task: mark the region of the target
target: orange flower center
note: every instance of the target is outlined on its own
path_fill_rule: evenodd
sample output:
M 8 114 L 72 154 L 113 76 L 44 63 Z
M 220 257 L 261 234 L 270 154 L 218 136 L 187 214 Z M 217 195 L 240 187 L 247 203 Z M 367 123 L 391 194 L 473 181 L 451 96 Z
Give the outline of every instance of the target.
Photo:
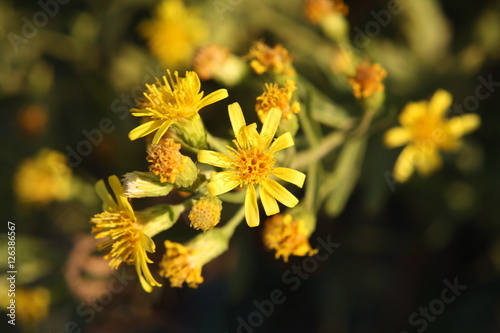
M 257 147 L 253 147 L 246 149 L 240 149 L 236 152 L 234 161 L 235 165 L 235 168 L 239 175 L 241 183 L 250 184 L 260 183 L 265 178 L 269 176 L 273 168 L 275 161 L 273 154 L 267 151 L 262 150 Z

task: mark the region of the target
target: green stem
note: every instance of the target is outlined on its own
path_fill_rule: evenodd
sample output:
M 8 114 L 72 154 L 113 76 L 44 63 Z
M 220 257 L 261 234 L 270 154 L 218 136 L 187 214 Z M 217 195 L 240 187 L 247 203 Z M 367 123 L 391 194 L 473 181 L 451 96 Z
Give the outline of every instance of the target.
M 211 148 L 212 148 L 218 151 L 218 152 L 225 153 L 227 152 L 227 146 L 226 148 L 227 143 L 226 141 L 220 138 L 215 137 L 211 135 L 211 134 L 207 132 L 207 141 Z
M 222 227 L 221 226 L 221 231 L 228 237 L 229 237 L 233 234 L 235 229 L 242 221 L 245 215 L 245 208 L 243 204 L 240 208 L 226 224 Z
M 307 150 L 296 155 L 296 157 L 290 167 L 294 169 L 303 170 L 304 168 L 312 163 L 316 163 L 333 150 L 341 145 L 345 140 L 345 132 L 332 132 L 326 136 L 318 147 Z

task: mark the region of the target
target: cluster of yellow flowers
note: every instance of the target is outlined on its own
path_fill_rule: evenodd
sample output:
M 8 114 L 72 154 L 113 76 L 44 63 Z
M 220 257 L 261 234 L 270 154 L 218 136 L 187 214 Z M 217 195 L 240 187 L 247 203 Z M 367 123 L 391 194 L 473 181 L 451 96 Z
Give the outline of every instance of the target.
M 133 116 L 146 118 L 145 122 L 129 132 L 130 141 L 154 134 L 147 149 L 150 172 L 132 172 L 125 175 L 122 184 L 117 176 L 109 177 L 110 192 L 102 180 L 95 186 L 103 204 L 103 212 L 94 216 L 91 221 L 96 238 L 104 240 L 98 247 L 109 252 L 104 257 L 110 260 L 110 266 L 116 270 L 121 264 L 134 265 L 143 288 L 148 292 L 161 285 L 153 276 L 148 265 L 152 262 L 147 253 L 156 252 L 153 237 L 173 226 L 183 212 L 189 212 L 190 227 L 203 231 L 183 245 L 170 240 L 165 241 L 166 252 L 159 264 L 159 275 L 169 279 L 171 286 L 180 287 L 185 283 L 192 288 L 203 282 L 202 267 L 225 251 L 236 227 L 244 219 L 250 228 L 260 226 L 259 197 L 267 219 L 263 228 L 263 243 L 286 261 L 292 256 L 314 255 L 317 251 L 310 246 L 309 237 L 314 230 L 319 207 L 331 197 L 338 201 L 344 200 L 348 193 L 350 165 L 360 159 L 371 121 L 384 105 L 386 70 L 379 64 L 344 53 L 343 65 L 335 64 L 348 86 L 365 111 L 357 126 L 346 126 L 323 137 L 320 125 L 311 117 L 318 104 L 306 103 L 304 96 L 314 88 L 299 74 L 287 49 L 281 45 L 270 46 L 261 41 L 254 42 L 247 54 L 240 57 L 217 45 L 200 46 L 205 35 L 188 31 L 205 31 L 196 11 L 185 8 L 180 0 L 169 0 L 159 6 L 155 20 L 146 22 L 140 27 L 153 53 L 164 63 L 174 66 L 194 57 L 194 71 L 186 71 L 184 75 L 169 70 L 153 84 L 146 84 L 144 96 L 131 111 Z M 451 94 L 440 89 L 429 102 L 410 102 L 399 115 L 400 127 L 389 129 L 385 136 L 386 146 L 391 147 L 407 144 L 395 164 L 394 172 L 396 181 L 406 181 L 415 168 L 423 175 L 429 175 L 441 165 L 439 150 L 456 150 L 460 145 L 459 137 L 479 126 L 478 115 L 466 115 L 447 120 L 444 114 L 451 102 Z M 233 137 L 232 144 L 209 133 L 200 115 L 200 110 L 229 97 L 228 89 L 219 89 L 205 96 L 200 79 L 214 79 L 228 88 L 248 78 L 249 69 L 269 82 L 261 83 L 263 91 L 255 100 L 255 113 L 262 123 L 260 132 L 256 123 L 247 124 L 245 113 L 238 102 L 227 105 Z M 311 22 L 329 30 L 331 24 L 344 24 L 349 9 L 342 1 L 308 0 L 304 12 Z M 131 198 L 166 196 L 174 190 L 184 201 L 175 205 L 157 205 L 138 212 L 133 209 Z M 320 159 L 342 145 L 336 166 L 333 170 L 322 169 Z M 227 222 L 221 212 L 222 208 L 233 204 L 242 205 Z M 301 135 L 301 147 L 293 148 L 297 134 Z M 289 208 L 283 215 L 278 202 Z M 332 39 L 339 38 L 345 43 L 345 36 L 332 35 Z M 283 181 L 296 186 L 287 189 Z M 303 192 L 303 198 L 301 202 L 296 195 Z M 173 52 L 179 48 L 185 52 Z

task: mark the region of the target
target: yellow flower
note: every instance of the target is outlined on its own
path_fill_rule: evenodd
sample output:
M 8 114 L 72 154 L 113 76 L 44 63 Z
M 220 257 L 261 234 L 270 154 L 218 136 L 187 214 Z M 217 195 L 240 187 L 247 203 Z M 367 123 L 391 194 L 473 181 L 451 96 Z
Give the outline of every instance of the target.
M 222 203 L 220 199 L 216 197 L 205 196 L 199 200 L 194 204 L 188 217 L 191 223 L 191 227 L 205 231 L 214 227 L 218 224 L 220 220 L 222 207 Z
M 271 70 L 276 73 L 290 76 L 294 75 L 295 71 L 291 65 L 292 59 L 287 50 L 282 46 L 280 44 L 276 45 L 272 48 L 261 41 L 255 41 L 253 44 L 245 58 L 250 61 L 251 68 L 259 75 Z
M 314 23 L 318 23 L 324 18 L 329 15 L 333 13 L 339 13 L 344 16 L 348 15 L 349 10 L 348 6 L 344 4 L 343 0 L 305 0 L 304 11 L 306 17 L 310 22 Z
M 429 175 L 441 166 L 442 161 L 438 151 L 453 151 L 458 149 L 462 144 L 460 137 L 467 133 L 472 131 L 480 125 L 479 115 L 471 114 L 455 117 L 451 119 L 445 119 L 445 113 L 452 102 L 452 96 L 447 91 L 437 90 L 430 101 L 411 102 L 407 104 L 399 116 L 399 121 L 402 126 L 389 129 L 385 134 L 384 140 L 386 145 L 391 148 L 407 144 L 397 159 L 394 169 L 394 176 L 396 181 L 403 182 L 407 180 L 415 169 L 423 176 Z
M 160 265 L 160 275 L 161 275 L 169 279 L 172 287 L 181 287 L 184 282 L 191 288 L 195 288 L 204 281 L 204 280 L 201 274 L 202 268 L 202 264 L 196 259 L 196 255 L 201 251 L 191 249 L 179 243 L 168 241 L 165 241 L 166 253 Z
M 309 255 L 310 257 L 319 251 L 311 248 L 308 238 L 310 234 L 310 232 L 307 228 L 304 220 L 293 221 L 291 214 L 277 214 L 266 220 L 264 227 L 264 232 L 263 236 L 265 245 L 268 249 L 276 251 L 275 257 L 277 259 L 282 256 L 284 261 L 287 262 L 290 255 L 301 256 Z
M 167 240 L 165 243 L 166 252 L 160 264 L 160 275 L 169 279 L 172 287 L 181 287 L 185 282 L 190 288 L 195 288 L 204 281 L 201 274 L 203 266 L 226 251 L 228 247 L 228 242 L 231 234 L 221 228 L 214 228 L 193 238 L 185 244 L 178 243 Z
M 282 112 L 282 119 L 289 119 L 293 116 L 291 115 L 300 112 L 300 105 L 297 101 L 291 102 L 293 91 L 297 90 L 293 80 L 287 80 L 285 86 L 281 88 L 275 83 L 269 84 L 265 84 L 265 88 L 263 94 L 257 98 L 256 111 L 261 121 L 263 122 L 269 112 L 273 108 L 279 108 Z
M 183 155 L 180 152 L 181 144 L 174 143 L 174 139 L 162 139 L 159 143 L 150 145 L 147 150 L 148 156 L 147 161 L 151 163 L 149 170 L 156 175 L 160 175 L 160 181 L 164 182 L 168 181 L 174 184 L 176 175 L 182 171 L 182 159 Z
M 220 70 L 222 66 L 229 56 L 229 50 L 218 45 L 212 44 L 200 48 L 196 51 L 193 64 L 195 72 L 198 73 L 199 77 L 203 80 L 207 80 L 211 79 L 216 71 Z
M 37 327 L 40 322 L 48 316 L 51 297 L 50 291 L 47 288 L 39 286 L 34 288 L 21 286 L 15 289 L 15 296 L 16 314 L 18 317 L 20 322 L 29 327 Z M 1 304 L 3 308 L 11 305 L 7 297 L 2 297 Z
M 109 249 L 109 253 L 104 256 L 105 259 L 111 259 L 109 263 L 111 268 L 116 269 L 123 263 L 130 265 L 134 265 L 144 291 L 151 292 L 153 286 L 162 286 L 154 278 L 149 269 L 147 263 L 153 263 L 147 256 L 146 252 L 152 253 L 155 252 L 155 244 L 149 236 L 145 234 L 142 230 L 143 225 L 139 223 L 132 207 L 127 198 L 124 194 L 124 190 L 117 176 L 109 176 L 109 183 L 113 191 L 115 198 L 111 196 L 102 180 L 96 184 L 96 190 L 103 203 L 104 212 L 94 216 L 91 221 L 94 225 L 92 229 L 96 239 L 107 238 L 97 246 L 100 250 Z
M 373 65 L 366 61 L 359 64 L 356 68 L 356 73 L 352 76 L 348 78 L 348 80 L 353 89 L 354 96 L 358 99 L 367 98 L 371 96 L 377 92 L 384 92 L 384 86 L 382 80 L 387 76 L 387 72 L 377 63 Z
M 133 115 L 139 117 L 150 117 L 151 120 L 133 129 L 129 134 L 130 140 L 135 140 L 151 133 L 157 131 L 153 139 L 153 143 L 157 144 L 171 125 L 187 120 L 195 120 L 199 119 L 198 111 L 204 107 L 226 98 L 228 94 L 226 89 L 220 89 L 204 97 L 200 90 L 201 86 L 199 76 L 194 72 L 190 71 L 186 72 L 186 78 L 181 78 L 176 71 L 173 76 L 167 71 L 169 77 L 163 76 L 163 84 L 157 79 L 157 83 L 152 85 L 146 84 L 147 90 L 144 94 L 147 100 L 140 103 L 141 109 L 131 109 Z
M 71 187 L 72 175 L 71 170 L 66 164 L 66 157 L 61 153 L 57 151 L 48 149 L 43 149 L 33 158 L 29 158 L 23 161 L 19 166 L 14 178 L 14 190 L 17 197 L 21 202 L 38 204 L 43 206 L 48 204 L 55 200 L 64 200 L 69 198 L 71 194 Z
M 293 139 L 289 132 L 280 136 L 273 142 L 274 137 L 281 118 L 281 111 L 276 108 L 270 110 L 265 120 L 260 135 L 257 131 L 255 123 L 247 126 L 241 108 L 237 102 L 229 106 L 229 115 L 236 138 L 234 142 L 236 149 L 229 147 L 227 155 L 213 151 L 199 150 L 197 161 L 230 170 L 212 174 L 207 188 L 211 196 L 215 196 L 225 193 L 239 186 L 247 186 L 245 201 L 245 216 L 249 227 L 259 226 L 259 211 L 257 203 L 257 193 L 254 185 L 259 185 L 261 198 L 266 214 L 270 216 L 279 212 L 278 201 L 289 207 L 293 207 L 298 203 L 298 199 L 280 184 L 269 176 L 273 175 L 302 188 L 305 178 L 305 174 L 289 168 L 275 167 L 275 156 L 278 151 L 294 145 Z
M 167 67 L 178 67 L 191 61 L 195 48 L 203 43 L 207 36 L 208 28 L 199 15 L 199 11 L 195 8 L 186 8 L 182 0 L 168 0 L 160 3 L 155 11 L 154 19 L 145 21 L 140 24 L 139 30 L 143 37 L 147 38 L 149 50 Z

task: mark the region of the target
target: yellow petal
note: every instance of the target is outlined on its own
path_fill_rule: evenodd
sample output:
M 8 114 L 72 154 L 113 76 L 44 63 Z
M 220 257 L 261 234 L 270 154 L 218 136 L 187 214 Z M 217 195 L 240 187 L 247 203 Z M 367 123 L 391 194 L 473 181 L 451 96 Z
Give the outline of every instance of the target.
M 424 177 L 428 176 L 433 173 L 442 166 L 442 159 L 437 149 L 432 149 L 424 152 L 421 158 L 415 161 L 415 166 L 419 174 Z
M 297 205 L 298 201 L 299 201 L 296 197 L 280 184 L 272 179 L 269 178 L 265 181 L 267 182 L 266 187 L 270 195 L 280 202 L 286 206 L 291 208 Z
M 226 89 L 220 89 L 216 91 L 211 93 L 202 99 L 199 104 L 198 107 L 200 109 L 206 106 L 217 102 L 223 99 L 228 97 L 228 93 Z
M 262 182 L 260 185 L 261 200 L 266 214 L 268 216 L 273 215 L 279 213 L 280 210 L 276 200 L 270 194 L 267 188 L 267 182 Z
M 216 196 L 230 191 L 239 185 L 240 185 L 240 182 L 234 179 L 233 174 L 234 176 L 234 171 L 226 171 L 223 172 L 212 174 L 210 182 L 207 184 L 207 188 L 211 196 Z
M 262 129 L 260 135 L 264 142 L 263 144 L 266 148 L 268 146 L 274 137 L 280 122 L 282 113 L 280 109 L 276 108 L 272 108 L 268 113 L 264 121 Z
M 233 131 L 235 135 L 235 136 L 239 134 L 242 128 L 246 126 L 246 124 L 244 116 L 241 108 L 239 104 L 237 102 L 228 106 L 229 115 Z
M 95 189 L 98 195 L 103 202 L 103 206 L 102 206 L 104 211 L 113 212 L 114 212 L 118 211 L 118 207 L 117 204 L 113 198 L 108 191 L 105 184 L 103 180 L 99 180 L 95 185 Z
M 435 92 L 430 101 L 428 106 L 429 110 L 429 113 L 434 115 L 438 117 L 443 117 L 445 113 L 452 104 L 452 97 L 450 93 L 444 90 L 440 89 Z
M 197 158 L 200 163 L 203 163 L 223 168 L 230 168 L 233 161 L 230 157 L 221 153 L 213 151 L 205 150 L 200 150 L 198 153 Z
M 409 142 L 411 138 L 411 133 L 407 128 L 399 127 L 395 127 L 386 131 L 384 137 L 384 142 L 387 147 L 391 148 L 400 146 L 405 144 Z
M 135 140 L 141 137 L 143 137 L 149 134 L 159 128 L 163 123 L 163 122 L 158 120 L 154 120 L 143 124 L 133 129 L 128 135 L 130 140 Z
M 427 111 L 428 103 L 424 101 L 418 102 L 411 102 L 406 105 L 400 114 L 398 119 L 400 123 L 404 126 L 409 126 L 415 123 L 417 120 L 426 115 Z
M 293 169 L 282 167 L 277 167 L 272 170 L 272 174 L 281 179 L 288 182 L 293 184 L 301 188 L 303 186 L 306 176 L 305 174 L 299 171 Z
M 418 154 L 418 150 L 417 150 L 415 145 L 409 145 L 404 148 L 398 157 L 395 164 L 394 169 L 394 177 L 396 181 L 400 182 L 404 182 L 410 177 L 414 170 L 415 155 Z
M 271 144 L 270 151 L 273 152 L 279 151 L 285 149 L 294 145 L 294 141 L 292 136 L 290 132 L 287 132 L 278 137 L 275 141 Z
M 479 116 L 475 114 L 469 114 L 461 116 L 450 119 L 447 123 L 449 133 L 454 137 L 457 138 L 467 133 L 471 132 L 479 127 L 481 123 L 481 120 Z
M 124 195 L 124 190 L 122 185 L 120 181 L 116 175 L 113 175 L 108 178 L 108 181 L 112 189 L 114 194 L 120 210 L 123 210 L 127 212 L 130 218 L 134 218 L 136 216 L 135 215 L 131 206 L 128 200 Z
M 255 189 L 253 185 L 249 184 L 246 192 L 245 201 L 245 216 L 248 226 L 253 227 L 258 226 L 260 222 L 259 213 L 257 202 L 257 198 Z
M 152 141 L 153 144 L 158 144 L 161 139 L 172 123 L 174 121 L 167 121 L 169 122 L 164 122 L 158 129 Z
M 140 243 L 144 250 L 150 253 L 154 253 L 156 248 L 156 246 L 153 240 L 147 235 L 143 232 L 142 231 L 139 233 L 140 237 Z

